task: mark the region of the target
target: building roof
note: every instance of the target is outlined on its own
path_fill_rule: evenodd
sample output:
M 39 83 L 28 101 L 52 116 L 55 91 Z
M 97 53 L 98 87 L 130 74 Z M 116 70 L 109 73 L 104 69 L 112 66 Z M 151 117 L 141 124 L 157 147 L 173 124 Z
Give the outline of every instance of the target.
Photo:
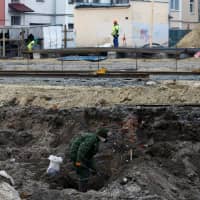
M 35 12 L 33 10 L 24 4 L 20 3 L 9 3 L 9 8 L 17 12 Z

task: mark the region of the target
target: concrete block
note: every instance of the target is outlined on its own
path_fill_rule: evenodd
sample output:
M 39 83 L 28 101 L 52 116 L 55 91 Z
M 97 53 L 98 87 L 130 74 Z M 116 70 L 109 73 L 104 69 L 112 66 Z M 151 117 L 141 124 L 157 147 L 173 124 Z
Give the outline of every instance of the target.
M 33 58 L 36 59 L 40 59 L 41 58 L 40 53 L 33 53 Z
M 117 58 L 117 53 L 112 51 L 108 51 L 107 53 L 107 57 L 110 59 L 114 59 Z

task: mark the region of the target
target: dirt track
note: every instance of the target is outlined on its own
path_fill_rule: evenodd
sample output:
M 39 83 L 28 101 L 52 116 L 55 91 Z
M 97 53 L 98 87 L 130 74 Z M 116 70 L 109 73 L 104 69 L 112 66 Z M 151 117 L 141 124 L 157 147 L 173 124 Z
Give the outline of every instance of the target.
M 9 104 L 25 106 L 26 105 L 39 106 L 49 108 L 55 106 L 59 108 L 79 107 L 102 106 L 111 106 L 117 104 L 125 105 L 126 104 L 138 104 L 136 105 L 145 104 L 196 104 L 200 103 L 200 86 L 199 82 L 192 82 L 188 82 L 176 83 L 172 82 L 163 84 L 157 84 L 153 86 L 139 86 L 117 87 L 105 87 L 101 86 L 91 87 L 73 87 L 51 86 L 36 86 L 4 85 L 0 85 L 0 90 L 1 94 L 0 99 L 1 105 L 5 105 Z

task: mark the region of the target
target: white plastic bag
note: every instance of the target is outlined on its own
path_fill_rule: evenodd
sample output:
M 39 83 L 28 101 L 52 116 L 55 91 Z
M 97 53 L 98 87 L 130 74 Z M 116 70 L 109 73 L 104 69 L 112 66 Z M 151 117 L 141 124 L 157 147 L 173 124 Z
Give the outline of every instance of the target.
M 0 176 L 5 177 L 3 178 L 9 179 L 10 182 L 13 186 L 15 183 L 12 177 L 4 170 L 0 170 Z
M 51 155 L 47 158 L 51 161 L 50 162 L 49 166 L 47 170 L 47 174 L 51 175 L 55 175 L 59 173 L 60 169 L 60 165 L 63 161 L 62 157 L 58 157 L 53 155 Z

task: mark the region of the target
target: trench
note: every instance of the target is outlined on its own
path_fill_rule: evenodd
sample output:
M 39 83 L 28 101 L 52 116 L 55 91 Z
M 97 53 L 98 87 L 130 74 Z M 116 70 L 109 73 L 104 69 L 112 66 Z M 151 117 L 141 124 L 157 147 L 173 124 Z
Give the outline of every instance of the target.
M 188 169 L 184 161 L 186 160 L 196 167 L 193 171 L 198 179 L 200 178 L 200 172 L 199 168 L 200 164 L 200 139 L 199 135 L 200 131 L 200 106 L 115 106 L 107 108 L 95 108 L 97 107 L 85 108 L 57 109 L 58 108 L 46 109 L 39 107 L 21 107 L 17 105 L 9 105 L 0 108 L 0 167 L 12 175 L 16 182 L 16 187 L 20 192 L 27 191 L 32 192 L 37 187 L 35 186 L 48 190 L 54 189 L 61 190 L 68 188 L 73 188 L 78 189 L 78 178 L 72 164 L 69 159 L 69 143 L 73 137 L 79 133 L 90 132 L 95 132 L 97 128 L 104 127 L 110 130 L 112 134 L 108 137 L 108 142 L 100 145 L 99 152 L 95 157 L 97 171 L 101 172 L 100 175 L 91 175 L 88 186 L 88 189 L 100 190 L 116 180 L 136 161 L 144 163 L 149 159 L 161 165 L 164 170 L 176 177 L 187 178 Z M 133 146 L 133 157 L 131 162 L 130 158 L 129 151 L 131 145 L 128 136 L 121 132 L 124 120 L 129 116 L 133 116 L 137 118 L 139 122 L 136 133 L 137 139 Z M 55 177 L 50 177 L 45 173 L 49 163 L 48 157 L 50 154 L 60 156 L 64 159 L 59 175 Z M 186 145 L 188 145 L 187 150 L 183 151 Z M 195 147 L 190 151 L 192 145 Z M 157 193 L 163 193 L 157 190 Z M 177 159 L 174 159 L 175 155 Z

